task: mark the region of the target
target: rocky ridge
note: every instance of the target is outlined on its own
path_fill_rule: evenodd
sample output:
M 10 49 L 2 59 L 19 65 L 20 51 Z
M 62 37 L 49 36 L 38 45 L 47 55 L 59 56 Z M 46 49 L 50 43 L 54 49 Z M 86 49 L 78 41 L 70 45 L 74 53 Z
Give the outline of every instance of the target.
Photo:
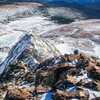
M 84 53 L 79 53 L 81 54 L 71 54 L 67 55 L 67 54 L 54 57 L 51 58 L 44 61 L 37 65 L 38 66 L 34 69 L 30 68 L 27 64 L 22 61 L 15 62 L 9 65 L 9 70 L 5 73 L 1 74 L 0 79 L 0 99 L 3 100 L 16 100 L 14 99 L 21 100 L 33 100 L 37 99 L 39 100 L 43 99 L 42 97 L 46 92 L 47 94 L 51 93 L 52 95 L 48 98 L 45 97 L 45 100 L 52 98 L 52 100 L 63 100 L 76 98 L 80 100 L 98 100 L 100 99 L 99 94 L 100 96 L 100 59 L 96 58 L 92 56 L 88 56 L 88 55 Z
M 39 37 L 39 36 L 28 34 L 27 34 L 23 36 L 13 47 L 9 52 L 7 58 L 3 61 L 5 62 L 1 63 L 0 68 L 0 73 L 4 72 L 2 71 L 6 72 L 4 71 L 8 70 L 8 65 L 14 62 L 22 60 L 20 61 L 23 61 L 29 65 L 27 66 L 31 66 L 29 67 L 34 68 L 33 66 L 35 66 L 37 64 L 42 62 L 47 59 L 51 57 L 59 56 L 60 54 L 60 53 L 53 44 L 48 42 L 48 41 L 44 39 Z

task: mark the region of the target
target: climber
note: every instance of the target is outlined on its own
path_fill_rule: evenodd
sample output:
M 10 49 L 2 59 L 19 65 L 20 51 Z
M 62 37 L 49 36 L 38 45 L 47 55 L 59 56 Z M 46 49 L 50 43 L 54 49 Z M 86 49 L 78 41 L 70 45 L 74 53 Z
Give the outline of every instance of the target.
M 74 51 L 74 54 L 79 54 L 79 52 L 76 48 Z

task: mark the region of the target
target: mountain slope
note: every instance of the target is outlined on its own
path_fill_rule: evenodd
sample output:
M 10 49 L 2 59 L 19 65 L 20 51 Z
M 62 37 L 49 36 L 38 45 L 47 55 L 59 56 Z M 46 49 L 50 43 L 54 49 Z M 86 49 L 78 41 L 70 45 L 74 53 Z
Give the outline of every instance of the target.
M 8 70 L 8 66 L 7 68 L 8 65 L 17 61 L 21 60 L 25 62 L 33 69 L 34 69 L 35 65 L 38 63 L 40 63 L 45 60 L 52 57 L 59 56 L 60 54 L 60 52 L 56 49 L 54 45 L 43 39 L 38 36 L 30 35 L 26 35 L 20 39 L 11 49 L 8 54 L 7 58 L 5 59 L 3 63 L 1 63 L 0 68 L 0 75 L 5 69 L 5 71 Z
M 63 54 L 67 52 L 67 53 L 74 52 L 72 51 L 76 48 L 80 50 L 81 51 L 87 52 L 88 54 L 99 57 L 100 59 L 100 52 L 99 54 L 100 44 L 100 20 L 94 19 L 96 20 L 84 20 L 78 21 L 71 23 L 68 25 L 63 26 L 57 29 L 50 31 L 47 32 L 43 34 L 41 34 L 41 37 L 45 38 L 49 40 L 54 43 Z M 61 49 L 59 48 L 62 47 Z
M 11 21 L 18 20 L 23 18 L 34 17 L 32 16 L 36 16 L 40 17 L 38 16 L 49 18 L 49 20 L 52 20 L 53 17 L 60 17 L 61 19 L 72 20 L 70 21 L 69 22 L 69 23 L 74 21 L 76 19 L 86 19 L 87 17 L 84 13 L 74 9 L 65 7 L 58 7 L 48 6 L 37 3 L 20 3 L 16 5 L 15 4 L 11 5 L 7 5 L 3 6 L 0 7 L 0 23 L 9 23 Z M 53 19 L 54 21 L 55 21 L 55 19 Z M 13 10 L 12 8 L 13 6 Z M 56 18 L 56 22 L 57 20 Z M 58 20 L 59 22 L 59 19 Z

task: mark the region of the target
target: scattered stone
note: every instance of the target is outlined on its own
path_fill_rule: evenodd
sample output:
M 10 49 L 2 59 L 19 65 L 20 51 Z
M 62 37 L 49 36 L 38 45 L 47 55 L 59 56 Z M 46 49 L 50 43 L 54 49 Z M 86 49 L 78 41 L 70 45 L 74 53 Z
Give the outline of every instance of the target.
M 68 61 L 68 55 L 66 53 L 64 56 L 62 55 L 58 57 L 51 58 L 44 61 L 38 65 L 36 70 L 40 68 L 42 68 L 48 66 L 54 66 L 56 64 L 60 64 L 64 63 Z
M 98 59 L 92 56 L 90 56 L 90 61 L 96 65 L 97 60 Z
M 53 74 L 50 70 L 49 72 L 39 71 L 36 75 L 36 79 L 35 80 L 36 86 L 41 85 L 39 84 L 46 85 L 47 86 L 55 84 L 54 83 L 54 72 Z
M 40 73 L 41 77 L 47 77 L 48 75 L 48 73 L 44 71 L 43 71 Z
M 15 85 L 15 82 L 13 80 L 12 82 L 6 83 L 2 83 L 0 87 L 0 89 L 4 90 L 5 91 L 11 88 Z

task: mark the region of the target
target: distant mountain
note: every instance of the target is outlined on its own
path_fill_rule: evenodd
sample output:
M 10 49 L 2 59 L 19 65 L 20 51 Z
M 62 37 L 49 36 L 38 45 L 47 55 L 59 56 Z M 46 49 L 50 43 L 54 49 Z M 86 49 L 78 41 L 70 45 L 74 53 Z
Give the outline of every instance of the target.
M 99 2 L 100 4 L 100 0 L 63 0 L 61 1 L 73 2 L 79 3 L 82 4 L 91 4 Z M 60 0 L 58 0 L 58 1 L 59 1 Z
M 33 1 L 38 2 L 45 3 L 52 2 L 56 2 L 54 1 L 58 2 L 60 1 L 67 2 L 75 3 L 84 4 L 89 4 L 100 3 L 100 0 L 0 0 L 0 3 L 6 3 L 19 2 L 35 2 Z
M 47 4 L 55 6 L 61 6 L 65 7 L 74 8 L 83 12 L 87 15 L 90 17 L 88 18 L 100 18 L 100 12 L 99 14 L 100 10 L 100 5 L 99 1 L 92 2 L 91 0 L 90 0 L 91 2 L 89 2 L 86 4 L 78 2 L 65 2 L 67 1 L 71 1 L 69 0 L 63 0 L 65 1 L 61 0 L 63 1 L 59 0 L 55 0 L 47 2 Z M 72 0 L 74 1 L 76 0 Z M 82 0 L 80 0 L 80 1 L 81 1 Z
M 18 2 L 38 2 L 50 5 L 64 7 L 75 8 L 75 9 L 83 12 L 87 15 L 90 16 L 88 17 L 93 19 L 94 18 L 100 18 L 100 12 L 99 14 L 100 10 L 100 0 L 0 0 L 0 5 L 10 4 L 14 4 L 12 3 L 16 4 Z

